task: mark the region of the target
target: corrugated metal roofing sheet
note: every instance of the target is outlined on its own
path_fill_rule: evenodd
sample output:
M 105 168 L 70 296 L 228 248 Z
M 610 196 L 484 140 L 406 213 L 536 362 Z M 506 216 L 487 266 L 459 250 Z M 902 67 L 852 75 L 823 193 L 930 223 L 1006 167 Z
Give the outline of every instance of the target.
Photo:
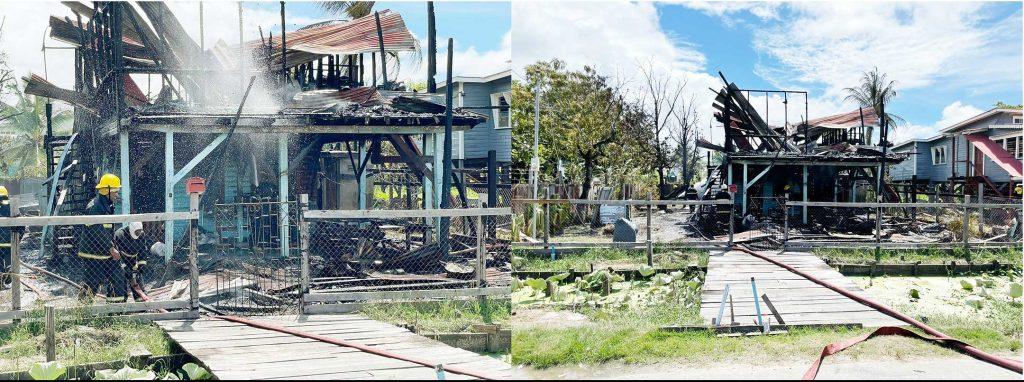
M 843 129 L 862 125 L 861 116 L 861 111 L 863 111 L 863 126 L 877 126 L 879 120 L 876 114 L 872 108 L 863 108 L 845 113 L 833 115 L 815 119 L 808 121 L 808 125 L 816 127 L 819 126 L 828 128 Z
M 379 48 L 375 15 L 371 15 L 335 24 L 330 24 L 286 33 L 286 47 L 288 51 L 287 66 L 290 67 L 314 60 L 324 55 L 338 54 L 342 55 L 379 52 Z M 401 15 L 391 10 L 379 11 L 385 51 L 391 52 L 416 50 L 417 42 L 407 28 Z M 281 65 L 280 36 L 276 36 L 271 39 L 275 49 L 272 56 L 276 67 Z M 249 43 L 257 46 L 262 45 L 262 40 Z

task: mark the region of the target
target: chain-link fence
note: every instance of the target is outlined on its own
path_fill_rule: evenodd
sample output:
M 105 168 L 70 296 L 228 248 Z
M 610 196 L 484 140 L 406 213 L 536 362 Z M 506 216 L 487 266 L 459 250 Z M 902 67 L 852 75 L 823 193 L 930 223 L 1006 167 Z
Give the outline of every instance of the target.
M 1017 200 L 1009 203 L 858 203 L 789 201 L 788 228 L 784 235 L 785 247 L 790 248 L 815 247 L 849 248 L 866 247 L 891 248 L 953 248 L 1012 247 L 1021 245 L 1021 202 Z
M 507 295 L 510 282 L 511 209 L 506 208 L 470 208 L 466 209 L 394 210 L 329 210 L 306 211 L 302 224 L 309 238 L 304 254 L 303 275 L 304 311 L 308 313 L 339 311 L 351 307 L 350 303 L 370 301 L 396 301 L 429 298 L 448 298 L 462 296 Z
M 0 218 L 0 229 L 10 230 L 10 246 L 4 255 L 4 281 L 0 290 L 0 322 L 33 318 L 34 311 L 46 306 L 56 307 L 59 315 L 91 316 L 114 314 L 145 314 L 168 318 L 192 316 L 196 313 L 197 300 L 196 235 L 198 227 L 198 213 L 194 207 L 191 212 L 180 212 L 122 215 L 98 215 Z M 42 228 L 48 226 L 58 228 L 49 231 L 68 236 L 60 238 L 67 247 L 57 251 L 42 244 Z M 187 227 L 176 235 L 173 243 L 162 243 L 164 226 L 174 227 L 173 221 L 185 223 Z
M 518 237 L 517 246 L 538 248 L 559 247 L 594 247 L 611 246 L 627 248 L 636 248 L 651 245 L 686 247 L 703 247 L 724 246 L 730 243 L 731 221 L 734 217 L 731 199 L 700 200 L 592 200 L 570 199 L 520 199 L 515 209 L 518 213 L 513 233 Z

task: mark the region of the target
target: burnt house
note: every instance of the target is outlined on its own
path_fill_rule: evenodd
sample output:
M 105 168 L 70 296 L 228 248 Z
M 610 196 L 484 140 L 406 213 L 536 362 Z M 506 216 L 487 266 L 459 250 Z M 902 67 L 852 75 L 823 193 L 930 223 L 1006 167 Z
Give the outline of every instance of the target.
M 280 250 L 283 255 L 295 250 L 295 228 L 286 217 L 295 215 L 297 195 L 309 194 L 311 208 L 336 209 L 404 208 L 439 208 L 441 199 L 443 138 L 446 125 L 444 95 L 411 92 L 387 75 L 395 53 L 417 50 L 417 43 L 398 13 L 384 10 L 359 19 L 318 23 L 287 33 L 268 32 L 261 40 L 203 47 L 193 41 L 163 2 L 96 2 L 91 4 L 64 2 L 76 16 L 50 19 L 50 36 L 75 47 L 74 89 L 59 88 L 37 76 L 26 77 L 27 93 L 68 102 L 75 107 L 75 122 L 72 136 L 47 136 L 50 155 L 47 205 L 40 209 L 47 215 L 79 214 L 93 194 L 95 181 L 105 172 L 119 175 L 123 184 L 119 213 L 182 211 L 188 208 L 185 179 L 202 177 L 207 185 L 201 201 L 200 231 Z M 246 204 L 259 203 L 259 211 L 277 221 L 267 233 L 221 221 L 217 212 L 244 209 Z M 453 109 L 450 128 L 455 132 L 466 131 L 488 119 L 482 114 Z M 53 251 L 74 253 L 74 242 L 63 243 L 62 227 L 47 227 L 44 237 Z M 163 224 L 164 242 L 175 243 L 184 232 L 184 224 Z M 378 201 L 374 195 L 389 187 L 402 187 L 403 200 Z M 147 96 L 136 82 L 147 76 L 162 85 L 158 95 Z M 455 179 L 462 205 L 467 204 L 464 186 Z
M 720 146 L 704 141 L 697 142 L 699 147 L 723 153 L 722 162 L 712 168 L 706 181 L 696 187 L 699 198 L 728 198 L 729 185 L 734 185 L 739 217 L 750 215 L 760 216 L 775 211 L 784 199 L 806 201 L 865 201 L 867 190 L 889 201 L 899 197 L 879 176 L 882 167 L 901 162 L 906 155 L 887 151 L 870 137 L 878 128 L 878 118 L 870 107 L 841 114 L 808 120 L 788 121 L 779 126 L 770 125 L 749 100 L 750 94 L 777 94 L 786 101 L 785 108 L 794 107 L 792 100 L 804 100 L 803 111 L 806 116 L 806 91 L 742 89 L 724 79 L 726 85 L 716 92 L 713 106 L 716 111 L 714 117 L 724 129 L 725 145 Z M 801 210 L 790 209 L 788 213 L 797 215 L 797 221 L 807 222 L 807 207 Z

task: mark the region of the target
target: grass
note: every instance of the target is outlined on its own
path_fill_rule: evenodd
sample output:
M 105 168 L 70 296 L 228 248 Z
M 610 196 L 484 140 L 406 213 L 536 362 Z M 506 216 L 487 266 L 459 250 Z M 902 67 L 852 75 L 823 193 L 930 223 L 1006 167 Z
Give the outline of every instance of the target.
M 55 329 L 57 342 L 56 347 L 56 359 L 67 365 L 126 360 L 132 351 L 145 350 L 154 355 L 163 355 L 170 354 L 172 350 L 171 343 L 164 332 L 154 325 L 110 318 L 96 319 L 85 319 L 73 314 L 69 316 L 58 316 Z M 44 325 L 41 320 L 34 322 L 26 322 L 0 329 L 0 372 L 24 370 L 33 364 L 45 360 L 44 335 Z
M 573 253 L 558 255 L 554 261 L 547 257 L 527 254 L 521 251 L 515 255 L 522 259 L 517 261 L 514 267 L 514 271 L 563 271 L 568 270 L 589 271 L 591 263 L 597 266 L 612 266 L 618 268 L 630 267 L 635 268 L 647 263 L 645 251 L 641 250 L 630 250 L 614 248 L 592 248 L 580 253 Z M 688 249 L 673 250 L 663 249 L 656 249 L 654 256 L 655 267 L 668 268 L 679 268 L 691 265 L 707 265 L 708 250 Z
M 741 362 L 747 364 L 761 364 L 775 362 L 810 362 L 828 344 L 853 338 L 871 332 L 874 328 L 852 329 L 798 329 L 784 335 L 745 337 L 717 337 L 711 332 L 672 333 L 657 330 L 664 325 L 697 325 L 702 323 L 698 308 L 694 307 L 682 312 L 673 303 L 640 309 L 605 309 L 585 307 L 573 310 L 588 319 L 573 326 L 549 325 L 545 322 L 528 322 L 518 325 L 514 331 L 511 360 L 515 364 L 543 368 L 579 365 L 593 365 L 613 361 L 629 363 L 652 363 L 662 361 L 699 365 L 711 362 Z M 986 351 L 1018 358 L 1021 352 L 1022 310 L 1020 300 L 1010 301 L 1003 298 L 986 299 L 985 309 L 964 314 L 946 315 L 932 314 L 927 316 L 927 323 L 936 329 Z M 900 359 L 934 356 L 954 356 L 954 351 L 924 341 L 898 337 L 878 337 L 842 352 L 840 357 L 852 359 Z M 918 316 L 920 305 L 892 304 L 895 309 L 913 316 Z M 952 285 L 959 285 L 958 279 L 948 279 Z M 993 294 L 1002 293 L 1000 288 L 991 290 Z M 549 307 L 535 307 L 531 309 L 553 309 Z M 959 293 L 948 298 L 955 301 Z
M 360 313 L 369 318 L 397 325 L 412 325 L 420 332 L 449 333 L 470 332 L 472 324 L 492 323 L 507 326 L 511 315 L 511 304 L 509 300 L 492 300 L 484 306 L 474 301 L 441 301 L 429 304 L 412 304 L 406 303 L 384 304 L 375 304 L 363 309 Z
M 937 264 L 952 261 L 962 262 L 971 261 L 975 263 L 989 263 L 994 260 L 1004 264 L 1011 264 L 1021 268 L 1022 260 L 1020 248 L 991 249 L 972 249 L 966 252 L 963 248 L 949 249 L 927 249 L 910 249 L 906 250 L 886 249 L 881 251 L 880 264 L 909 264 L 919 261 L 925 264 Z M 856 264 L 867 264 L 875 260 L 874 249 L 851 249 L 817 248 L 812 251 L 817 256 L 836 262 Z

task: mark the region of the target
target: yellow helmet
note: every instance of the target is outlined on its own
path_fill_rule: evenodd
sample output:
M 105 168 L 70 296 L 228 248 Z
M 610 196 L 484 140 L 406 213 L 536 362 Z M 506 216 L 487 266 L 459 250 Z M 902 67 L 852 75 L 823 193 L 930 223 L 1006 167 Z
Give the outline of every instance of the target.
M 9 196 L 9 192 L 5 186 L 0 186 L 0 196 L 5 197 Z
M 1024 190 L 1024 186 L 1020 185 L 1017 185 L 1015 188 L 1015 193 L 1019 195 L 1021 195 Z M 0 187 L 1 190 L 3 188 L 1 187 Z
M 102 176 L 100 180 L 96 186 L 96 189 L 115 188 L 121 188 L 121 182 L 118 176 L 108 173 Z

